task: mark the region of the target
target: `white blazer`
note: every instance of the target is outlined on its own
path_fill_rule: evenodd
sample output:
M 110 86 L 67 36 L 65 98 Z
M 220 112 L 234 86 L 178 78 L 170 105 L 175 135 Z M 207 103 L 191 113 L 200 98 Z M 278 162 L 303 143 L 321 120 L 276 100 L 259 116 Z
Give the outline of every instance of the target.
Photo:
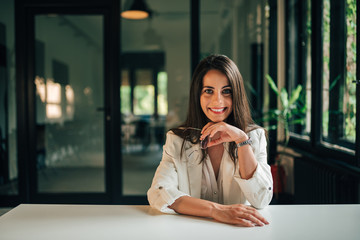
M 185 143 L 185 150 L 181 155 L 181 150 L 183 139 L 169 131 L 166 138 L 166 142 L 163 148 L 163 154 L 162 159 L 156 171 L 150 188 L 147 193 L 149 203 L 153 207 L 164 213 L 175 213 L 172 209 L 168 208 L 177 199 L 182 196 L 191 196 L 199 199 L 201 194 L 202 170 L 203 164 L 201 161 L 201 151 L 200 144 L 193 144 L 187 141 Z M 224 156 L 223 161 L 225 161 L 222 168 L 223 180 L 222 184 L 224 204 L 245 204 L 248 202 L 253 206 L 257 208 L 262 208 L 268 205 L 272 199 L 273 193 L 272 187 L 273 183 L 270 167 L 267 163 L 267 158 L 266 139 L 264 130 L 259 128 L 248 133 L 248 136 L 254 141 L 251 145 L 256 159 L 258 163 L 256 170 L 252 178 L 247 180 L 241 178 L 237 161 L 235 165 L 227 151 L 223 152 L 229 156 Z M 225 149 L 228 149 L 228 143 L 225 143 Z

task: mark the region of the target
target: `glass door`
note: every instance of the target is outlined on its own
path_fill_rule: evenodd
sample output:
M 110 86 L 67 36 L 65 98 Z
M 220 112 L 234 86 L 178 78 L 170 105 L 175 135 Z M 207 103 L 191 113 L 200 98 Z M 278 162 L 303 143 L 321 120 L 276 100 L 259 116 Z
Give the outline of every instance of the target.
M 121 172 L 120 137 L 120 113 L 118 100 L 120 96 L 119 83 L 119 17 L 118 2 L 107 0 L 90 2 L 78 0 L 72 2 L 56 1 L 46 4 L 34 0 L 30 3 L 19 5 L 17 14 L 19 18 L 17 29 L 18 37 L 17 46 L 19 50 L 18 64 L 19 68 L 17 80 L 20 87 L 18 91 L 19 99 L 18 109 L 19 129 L 19 164 L 21 165 L 22 189 L 28 202 L 37 203 L 104 203 L 119 203 L 121 199 L 121 174 L 116 174 Z
M 36 155 L 37 189 L 39 193 L 77 193 L 88 192 L 105 193 L 105 171 L 104 106 L 104 70 L 103 15 L 85 15 L 43 14 L 35 16 L 35 73 L 34 80 L 36 119 Z

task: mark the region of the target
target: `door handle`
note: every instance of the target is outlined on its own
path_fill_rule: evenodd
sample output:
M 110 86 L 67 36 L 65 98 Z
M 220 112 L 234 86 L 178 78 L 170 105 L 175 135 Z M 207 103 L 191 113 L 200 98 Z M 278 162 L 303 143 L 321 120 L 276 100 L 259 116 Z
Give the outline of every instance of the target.
M 97 106 L 96 111 L 100 112 L 101 111 L 106 111 L 109 109 L 105 107 L 98 107 Z
M 106 120 L 109 121 L 111 120 L 110 111 L 109 112 L 110 108 L 106 107 L 97 107 L 96 110 L 98 112 L 105 112 L 106 116 Z

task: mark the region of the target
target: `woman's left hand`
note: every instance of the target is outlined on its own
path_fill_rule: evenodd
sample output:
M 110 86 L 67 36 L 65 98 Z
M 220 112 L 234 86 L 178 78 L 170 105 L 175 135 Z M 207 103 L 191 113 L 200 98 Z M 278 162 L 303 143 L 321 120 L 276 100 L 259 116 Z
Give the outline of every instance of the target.
M 245 141 L 249 138 L 248 137 L 245 132 L 238 128 L 224 122 L 218 122 L 216 123 L 212 122 L 208 122 L 203 128 L 201 133 L 202 133 L 200 140 L 204 140 L 207 136 L 209 139 L 209 143 L 208 141 L 207 147 L 209 147 L 220 144 L 224 142 L 241 142 Z

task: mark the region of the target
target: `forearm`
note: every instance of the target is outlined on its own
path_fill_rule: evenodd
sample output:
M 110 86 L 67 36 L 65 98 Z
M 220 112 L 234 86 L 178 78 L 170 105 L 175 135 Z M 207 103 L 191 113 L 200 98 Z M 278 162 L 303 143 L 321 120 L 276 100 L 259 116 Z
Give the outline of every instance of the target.
M 256 226 L 263 226 L 264 224 L 268 224 L 267 220 L 263 217 L 254 209 L 250 207 L 241 204 L 231 205 L 225 205 L 219 204 L 205 200 L 194 198 L 188 196 L 184 196 L 177 199 L 170 207 L 177 212 L 183 214 L 202 217 L 207 217 L 212 218 L 220 222 L 245 226 L 249 227 Z
M 184 196 L 179 198 L 170 206 L 169 207 L 178 213 L 183 214 L 202 217 L 206 217 L 211 218 L 213 210 L 219 207 L 219 204 L 209 201 L 201 199 L 191 197 L 187 196 Z
M 255 157 L 250 145 L 246 145 L 237 148 L 238 160 L 240 175 L 242 179 L 250 179 L 253 175 L 256 170 L 257 164 Z

